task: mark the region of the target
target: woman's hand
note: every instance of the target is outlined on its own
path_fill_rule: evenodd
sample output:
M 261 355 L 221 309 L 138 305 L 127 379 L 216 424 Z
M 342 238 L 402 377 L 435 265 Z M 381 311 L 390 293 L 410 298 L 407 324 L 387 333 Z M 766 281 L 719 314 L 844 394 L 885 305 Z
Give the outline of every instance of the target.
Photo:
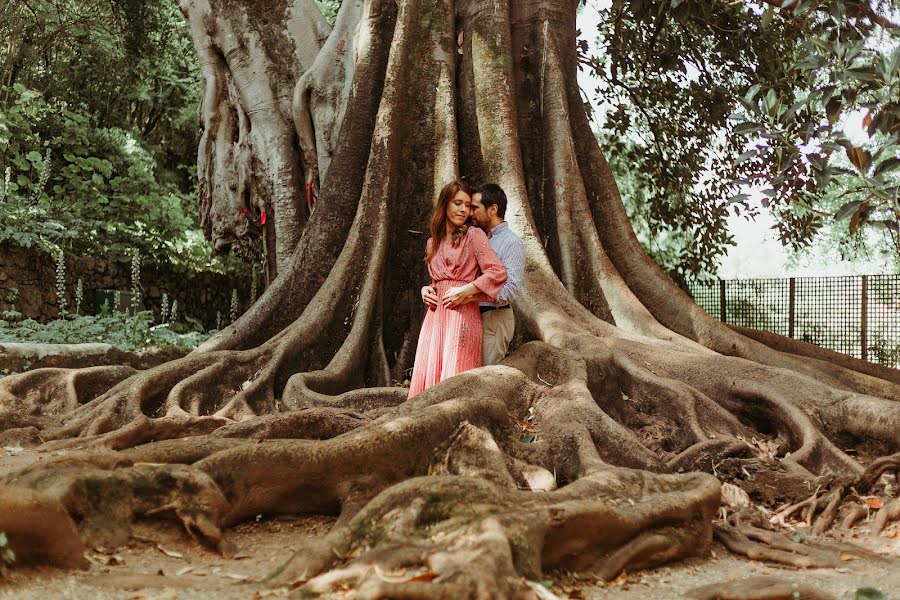
M 424 286 L 421 291 L 422 299 L 424 303 L 432 309 L 436 309 L 438 306 L 438 299 L 436 291 L 433 286 Z
M 476 290 L 475 286 L 471 284 L 468 284 L 464 286 L 454 287 L 447 290 L 444 295 L 442 300 L 444 308 L 453 308 L 465 303 L 466 303 Z

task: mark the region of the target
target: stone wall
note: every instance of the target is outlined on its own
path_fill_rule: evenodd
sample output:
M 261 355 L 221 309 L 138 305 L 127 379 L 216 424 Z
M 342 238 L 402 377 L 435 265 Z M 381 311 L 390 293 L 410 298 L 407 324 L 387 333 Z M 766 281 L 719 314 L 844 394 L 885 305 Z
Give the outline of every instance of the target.
M 233 289 L 238 292 L 239 315 L 250 306 L 251 277 L 190 270 L 168 264 L 148 264 L 141 265 L 142 308 L 152 310 L 159 317 L 162 296 L 164 292 L 168 294 L 170 306 L 173 299 L 177 299 L 179 320 L 196 319 L 206 330 L 215 326 L 217 311 L 221 313 L 223 325 L 228 323 Z M 0 245 L 0 311 L 15 309 L 27 317 L 43 322 L 57 318 L 60 313 L 56 287 L 56 263 L 52 256 L 37 248 L 25 248 L 5 243 Z M 79 278 L 83 281 L 84 297 L 79 314 L 95 314 L 95 295 L 98 290 L 113 289 L 126 293 L 131 289 L 131 262 L 116 262 L 97 257 L 66 256 L 66 294 L 69 313 L 74 311 L 76 285 Z M 19 297 L 13 302 L 9 302 L 14 294 L 16 289 Z M 262 282 L 257 289 L 257 295 L 262 292 Z

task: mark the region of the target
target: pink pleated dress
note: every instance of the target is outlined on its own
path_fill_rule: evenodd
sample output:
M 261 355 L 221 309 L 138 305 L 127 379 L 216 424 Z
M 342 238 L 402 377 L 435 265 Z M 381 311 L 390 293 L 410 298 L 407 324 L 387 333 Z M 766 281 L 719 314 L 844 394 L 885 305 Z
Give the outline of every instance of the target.
M 493 301 L 507 279 L 505 268 L 491 247 L 486 234 L 477 227 L 471 226 L 458 246 L 453 247 L 449 237 L 444 240 L 427 267 L 438 296 L 438 306 L 435 310 L 429 307 L 419 336 L 409 394 L 410 398 L 422 391 L 450 377 L 482 365 L 482 338 L 483 330 L 478 302 L 471 302 L 449 309 L 442 305 L 443 294 L 450 288 L 472 283 L 482 292 L 478 299 L 482 301 Z M 433 242 L 429 238 L 428 247 Z

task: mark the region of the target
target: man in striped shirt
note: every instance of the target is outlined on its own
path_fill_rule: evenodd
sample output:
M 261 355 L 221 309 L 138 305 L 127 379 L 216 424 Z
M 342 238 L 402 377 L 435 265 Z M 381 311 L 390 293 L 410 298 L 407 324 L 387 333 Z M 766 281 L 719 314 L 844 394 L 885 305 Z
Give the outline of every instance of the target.
M 515 329 L 515 321 L 513 311 L 510 306 L 523 280 L 525 260 L 524 243 L 509 227 L 504 219 L 507 206 L 507 198 L 501 187 L 492 183 L 477 188 L 472 195 L 473 216 L 477 223 L 488 235 L 491 246 L 502 262 L 507 272 L 507 280 L 497 297 L 494 303 L 479 303 L 483 325 L 483 365 L 498 364 L 505 356 Z

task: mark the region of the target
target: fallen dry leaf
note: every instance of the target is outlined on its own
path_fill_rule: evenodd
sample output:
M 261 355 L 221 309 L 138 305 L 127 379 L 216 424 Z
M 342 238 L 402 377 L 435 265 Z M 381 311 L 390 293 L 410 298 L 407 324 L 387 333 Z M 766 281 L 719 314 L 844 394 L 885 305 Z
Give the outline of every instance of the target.
M 621 586 L 627 581 L 627 572 L 623 571 L 614 579 L 610 583 L 614 585 Z
M 732 508 L 737 508 L 748 507 L 752 504 L 749 495 L 744 490 L 739 487 L 729 483 L 723 483 L 721 489 L 721 499 L 723 503 Z
M 158 544 L 157 544 L 156 548 L 168 556 L 174 558 L 183 558 L 183 554 L 179 552 L 169 550 L 165 548 Z
M 526 421 L 520 419 L 511 414 L 508 414 L 509 418 L 517 424 L 523 428 L 523 430 L 533 430 L 536 428 L 536 424 Z
M 853 555 L 848 552 L 842 552 L 840 555 L 840 559 L 843 561 L 849 561 L 853 559 Z
M 883 503 L 881 499 L 877 497 L 870 497 L 864 499 L 865 504 L 871 508 L 877 510 L 883 508 Z
M 411 578 L 407 582 L 428 582 L 433 580 L 440 576 L 439 574 L 434 572 L 426 572 Z

